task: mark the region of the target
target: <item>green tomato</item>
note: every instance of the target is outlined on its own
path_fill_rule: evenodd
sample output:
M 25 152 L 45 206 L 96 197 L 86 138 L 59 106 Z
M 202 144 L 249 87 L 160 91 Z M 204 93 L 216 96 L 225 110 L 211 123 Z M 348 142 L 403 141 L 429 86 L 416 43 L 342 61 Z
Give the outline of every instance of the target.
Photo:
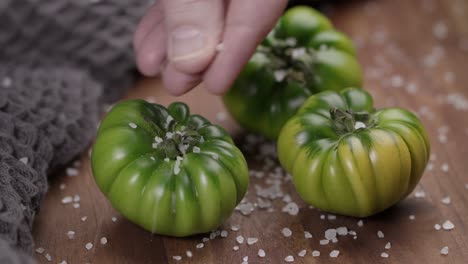
M 93 174 L 97 184 L 113 205 L 122 215 L 150 232 L 174 236 L 184 236 L 208 232 L 215 229 L 232 214 L 235 207 L 245 195 L 249 181 L 247 165 L 244 157 L 227 132 L 221 127 L 214 125 L 200 115 L 190 115 L 187 105 L 180 103 L 172 103 L 167 109 L 160 105 L 149 103 L 143 100 L 127 100 L 116 105 L 107 115 L 101 123 L 91 156 Z
M 326 91 L 310 97 L 282 129 L 278 139 L 278 151 L 280 162 L 292 176 L 295 187 L 302 198 L 308 203 L 319 209 L 329 212 L 358 217 L 370 216 L 386 209 L 403 199 L 412 192 L 422 176 L 430 154 L 430 143 L 425 128 L 419 119 L 409 111 L 399 108 L 388 108 L 374 111 L 372 97 L 364 90 L 349 88 L 340 92 Z
M 345 35 L 335 30 L 329 20 L 317 11 L 309 7 L 300 6 L 289 9 L 278 22 L 276 26 L 259 46 L 230 89 L 223 98 L 227 109 L 240 125 L 251 131 L 259 133 L 271 139 L 276 139 L 281 128 L 284 124 L 297 110 L 308 97 L 320 91 L 329 90 L 339 91 L 347 87 L 362 85 L 362 73 L 361 68 L 356 58 L 356 52 L 351 40 Z

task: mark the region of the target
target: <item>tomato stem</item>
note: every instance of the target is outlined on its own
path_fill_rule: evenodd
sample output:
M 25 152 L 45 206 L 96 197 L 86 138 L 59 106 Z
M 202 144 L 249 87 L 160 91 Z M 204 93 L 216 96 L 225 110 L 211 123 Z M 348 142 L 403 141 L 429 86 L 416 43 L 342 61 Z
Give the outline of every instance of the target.
M 193 150 L 199 143 L 203 142 L 203 138 L 197 131 L 190 128 L 184 128 L 174 131 L 167 132 L 164 139 L 156 137 L 156 143 L 153 144 L 153 147 L 160 150 L 162 155 L 170 159 L 175 159 L 179 156 L 184 156 L 188 153 L 193 152 Z M 173 126 L 174 128 L 177 126 Z
M 364 129 L 374 125 L 375 121 L 369 113 L 365 111 L 355 112 L 349 109 L 348 110 L 344 110 L 334 107 L 330 108 L 330 115 L 333 122 L 333 129 L 340 135 L 348 134 L 360 129 Z

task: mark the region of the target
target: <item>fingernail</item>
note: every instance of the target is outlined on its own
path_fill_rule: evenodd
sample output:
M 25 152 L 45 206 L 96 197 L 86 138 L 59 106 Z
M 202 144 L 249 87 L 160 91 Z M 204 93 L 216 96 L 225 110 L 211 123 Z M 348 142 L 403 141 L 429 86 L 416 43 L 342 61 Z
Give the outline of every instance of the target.
M 202 33 L 198 28 L 190 26 L 182 26 L 177 28 L 171 33 L 169 47 L 169 55 L 171 60 L 174 61 L 185 60 L 194 58 L 198 56 L 203 52 L 205 45 L 205 38 Z

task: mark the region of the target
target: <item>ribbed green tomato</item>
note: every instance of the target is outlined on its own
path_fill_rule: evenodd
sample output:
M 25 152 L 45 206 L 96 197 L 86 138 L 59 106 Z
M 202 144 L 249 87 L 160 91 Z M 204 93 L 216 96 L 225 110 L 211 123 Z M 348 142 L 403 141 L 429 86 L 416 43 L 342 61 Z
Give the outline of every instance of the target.
M 93 149 L 91 158 L 93 174 L 97 184 L 113 205 L 123 216 L 153 233 L 175 236 L 185 236 L 214 230 L 228 218 L 246 193 L 249 179 L 247 165 L 242 153 L 234 144 L 228 133 L 221 127 L 214 125 L 200 115 L 190 115 L 187 105 L 180 103 L 172 103 L 167 109 L 160 105 L 149 103 L 143 100 L 129 100 L 118 104 L 110 111 L 101 123 Z
M 406 197 L 415 187 L 421 178 L 430 155 L 430 143 L 423 124 L 413 113 L 400 108 L 388 108 L 374 111 L 372 97 L 363 90 L 350 88 L 340 92 L 328 91 L 311 96 L 291 119 L 285 124 L 278 138 L 278 150 L 280 162 L 292 176 L 295 187 L 302 198 L 308 203 L 324 211 L 359 217 L 366 217 L 386 209 Z
M 356 58 L 355 49 L 350 39 L 345 35 L 335 30 L 329 20 L 323 15 L 310 7 L 299 6 L 290 9 L 281 17 L 276 26 L 261 44 L 240 74 L 231 88 L 224 97 L 224 103 L 231 114 L 244 128 L 262 134 L 271 139 L 276 139 L 281 128 L 284 124 L 297 110 L 310 95 L 325 90 L 333 90 L 338 91 L 351 86 L 362 86 L 362 71 Z

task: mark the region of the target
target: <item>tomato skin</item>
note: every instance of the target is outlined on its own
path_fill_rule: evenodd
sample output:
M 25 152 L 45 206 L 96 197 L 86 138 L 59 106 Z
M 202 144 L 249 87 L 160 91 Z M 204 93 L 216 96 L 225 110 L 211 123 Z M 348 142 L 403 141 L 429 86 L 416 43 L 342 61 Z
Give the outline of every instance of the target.
M 291 119 L 285 124 L 278 138 L 278 151 L 280 162 L 291 175 L 297 191 L 306 202 L 317 208 L 328 212 L 359 217 L 365 217 L 375 214 L 388 208 L 404 198 L 413 191 L 422 176 L 430 154 L 430 143 L 425 129 L 421 121 L 409 111 L 399 108 L 388 108 L 374 111 L 372 98 L 365 90 L 349 88 L 339 92 L 327 91 L 311 96 Z M 344 132 L 337 129 L 336 122 L 331 113 L 332 108 L 359 113 L 367 112 L 370 118 L 366 127 L 350 129 Z
M 250 131 L 259 133 L 271 139 L 276 139 L 282 126 L 297 110 L 304 101 L 312 94 L 326 90 L 332 90 L 339 91 L 347 87 L 361 87 L 363 80 L 363 74 L 356 57 L 356 51 L 350 39 L 342 33 L 334 29 L 330 21 L 323 15 L 310 7 L 300 6 L 290 9 L 281 17 L 276 26 L 259 46 L 230 89 L 223 98 L 225 104 L 229 112 L 240 125 Z M 286 77 L 279 81 L 275 75 L 282 71 L 287 71 Z M 305 51 L 303 55 L 297 55 L 301 50 Z
M 246 160 L 229 135 L 223 128 L 212 124 L 201 116 L 191 115 L 187 106 L 182 103 L 173 103 L 167 108 L 141 100 L 127 100 L 116 105 L 106 116 L 100 126 L 92 152 L 91 158 L 93 175 L 97 184 L 116 210 L 131 221 L 153 233 L 180 237 L 212 231 L 222 224 L 231 214 L 246 193 L 249 180 Z M 164 143 L 156 143 L 156 138 L 160 139 Z

